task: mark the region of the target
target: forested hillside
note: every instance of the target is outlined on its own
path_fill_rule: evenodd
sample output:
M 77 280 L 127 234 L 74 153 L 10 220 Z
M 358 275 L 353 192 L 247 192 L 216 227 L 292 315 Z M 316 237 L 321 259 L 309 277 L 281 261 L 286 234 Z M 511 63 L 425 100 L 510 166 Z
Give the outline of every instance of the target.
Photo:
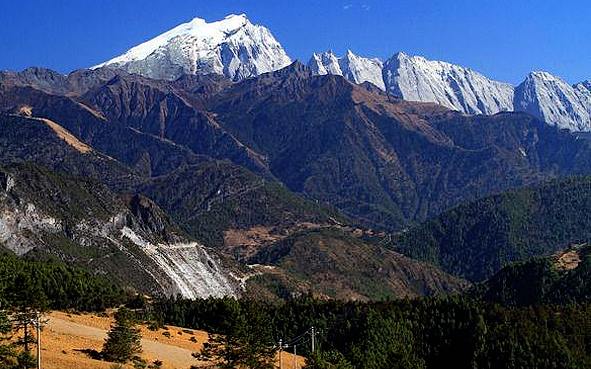
M 538 185 L 516 189 L 459 206 L 447 211 L 428 222 L 404 232 L 393 238 L 391 245 L 393 249 L 411 257 L 432 262 L 451 274 L 462 276 L 473 281 L 479 281 L 491 276 L 497 271 L 512 262 L 527 260 L 534 256 L 549 255 L 562 248 L 566 249 L 571 244 L 587 240 L 591 235 L 591 177 L 575 177 L 555 180 Z
M 368 303 L 333 301 L 321 301 L 308 298 L 292 300 L 278 306 L 245 300 L 238 301 L 230 299 L 190 301 L 184 300 L 168 300 L 157 302 L 153 307 L 153 315 L 167 323 L 222 333 L 245 332 L 241 342 L 248 342 L 251 335 L 265 337 L 269 346 L 276 344 L 280 338 L 290 347 L 285 350 L 291 351 L 295 342 L 298 352 L 308 357 L 308 368 L 357 368 L 361 369 L 422 368 L 488 368 L 492 369 L 521 368 L 588 368 L 591 363 L 591 310 L 587 304 L 564 307 L 546 305 L 524 308 L 508 308 L 457 297 L 429 298 Z M 315 332 L 316 353 L 311 352 L 311 327 Z
M 131 290 L 125 290 L 104 277 L 95 276 L 74 266 L 70 266 L 55 260 L 35 261 L 20 258 L 10 252 L 0 250 L 0 301 L 3 307 L 48 309 L 75 309 L 79 311 L 101 311 L 109 307 L 113 307 L 130 300 L 133 295 Z
M 524 262 L 519 262 L 505 267 L 489 279 L 476 287 L 472 292 L 476 298 L 489 302 L 496 303 L 506 306 L 526 306 L 536 304 L 553 304 L 562 305 L 591 303 L 591 249 L 587 246 L 580 249 L 575 249 L 561 255 L 557 260 L 556 256 L 535 259 Z M 573 258 L 572 264 L 565 267 L 561 263 L 562 259 L 567 257 Z

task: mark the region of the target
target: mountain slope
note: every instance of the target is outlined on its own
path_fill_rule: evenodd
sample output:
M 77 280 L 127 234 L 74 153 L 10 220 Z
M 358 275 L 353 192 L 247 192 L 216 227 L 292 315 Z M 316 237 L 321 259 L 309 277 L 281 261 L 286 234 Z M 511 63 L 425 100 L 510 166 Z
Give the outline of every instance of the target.
M 53 257 L 79 266 L 94 273 L 106 274 L 145 293 L 173 295 L 180 294 L 188 298 L 233 295 L 238 291 L 235 283 L 216 258 L 208 253 L 204 247 L 188 237 L 154 204 L 147 198 L 137 196 L 125 198 L 114 194 L 105 186 L 94 180 L 51 172 L 34 165 L 19 164 L 0 167 L 0 242 L 7 248 L 18 255 L 30 255 L 39 258 Z
M 513 86 L 493 81 L 472 70 L 444 62 L 436 61 L 430 61 L 418 56 L 410 57 L 403 53 L 398 53 L 384 63 L 383 76 L 387 91 L 395 96 L 412 101 L 434 102 L 470 114 L 493 114 L 503 111 L 513 111 Z
M 264 171 L 264 165 L 256 154 L 251 152 L 227 133 L 209 116 L 190 107 L 178 96 L 171 91 L 173 87 L 156 81 L 149 82 L 134 76 L 117 76 L 76 99 L 70 97 L 53 95 L 28 87 L 12 87 L 0 92 L 0 109 L 11 112 L 27 107 L 33 117 L 46 118 L 58 123 L 87 145 L 128 165 L 140 173 L 147 176 L 167 173 L 184 164 L 195 164 L 210 159 L 199 154 L 203 153 L 208 156 L 227 157 L 256 170 Z M 171 141 L 176 138 L 179 142 Z
M 248 281 L 249 288 L 262 293 L 265 289 L 279 297 L 287 298 L 281 292 L 296 290 L 300 294 L 309 292 L 338 299 L 372 300 L 408 296 L 443 294 L 465 289 L 469 284 L 465 281 L 451 276 L 426 263 L 418 262 L 394 252 L 366 242 L 339 230 L 327 228 L 323 229 L 300 232 L 260 250 L 257 254 L 250 258 L 250 262 L 270 266 L 260 270 L 261 275 Z
M 591 220 L 588 216 L 591 205 L 591 177 L 576 177 L 554 180 L 546 183 L 514 190 L 456 207 L 417 227 L 401 233 L 392 242 L 393 249 L 410 257 L 433 262 L 449 273 L 465 277 L 470 280 L 478 281 L 491 276 L 503 267 L 513 262 L 527 260 L 534 256 L 549 255 L 574 243 L 587 240 L 590 236 Z
M 506 306 L 528 306 L 547 303 L 566 305 L 573 304 L 583 304 L 591 302 L 591 256 L 589 247 L 585 245 L 584 247 L 574 249 L 551 256 L 514 264 L 505 267 L 488 280 L 478 286 L 473 292 L 477 297 L 489 302 L 493 302 Z M 569 259 L 569 264 L 564 264 L 564 259 Z
M 238 256 L 243 253 L 250 254 L 267 241 L 260 237 L 254 245 L 245 242 L 233 243 L 227 233 L 246 234 L 250 230 L 268 230 L 277 233 L 277 238 L 307 224 L 334 224 L 340 221 L 351 222 L 335 210 L 305 200 L 283 187 L 279 182 L 261 177 L 241 167 L 226 161 L 217 161 L 182 168 L 168 175 L 154 178 L 138 187 L 139 192 L 151 198 L 170 214 L 177 223 L 190 234 L 209 245 Z
M 366 220 L 371 227 L 403 228 L 411 222 L 424 220 L 458 203 L 558 175 L 589 173 L 590 154 L 588 142 L 536 120 L 526 114 L 508 113 L 489 116 L 468 117 L 433 104 L 404 101 L 357 86 L 337 75 L 314 76 L 312 71 L 299 63 L 294 63 L 290 67 L 236 84 L 213 100 L 209 108 L 217 114 L 216 120 L 239 141 L 266 158 L 270 171 L 290 189 L 335 206 L 347 213 Z
M 202 111 L 191 106 L 175 89 L 172 84 L 134 76 L 117 76 L 97 88 L 90 90 L 79 99 L 100 112 L 112 123 L 165 141 L 189 149 L 192 153 L 218 158 L 225 158 L 259 172 L 266 172 L 265 159 L 255 152 L 244 145 L 220 126 L 213 115 L 206 111 Z
M 258 25 L 254 25 L 243 15 L 230 15 L 220 21 L 207 23 L 202 19 L 196 18 L 189 22 L 180 25 L 150 40 L 132 48 L 122 55 L 94 67 L 94 68 L 106 66 L 124 70 L 130 73 L 158 79 L 174 80 L 183 74 L 222 74 L 233 80 L 239 80 L 282 68 L 291 62 L 281 46 L 274 38 L 268 29 Z
M 114 188 L 124 188 L 136 185 L 144 180 L 141 175 L 122 163 L 93 149 L 83 152 L 59 136 L 64 132 L 71 134 L 66 129 L 54 122 L 52 127 L 43 120 L 31 117 L 4 114 L 0 114 L 0 159 L 1 163 L 31 162 L 50 169 L 76 175 L 96 178 Z
M 279 179 L 291 190 L 336 207 L 358 218 L 365 218 L 366 226 L 404 229 L 410 222 L 421 221 L 461 202 L 558 175 L 589 173 L 588 143 L 565 132 L 549 127 L 523 114 L 503 114 L 491 117 L 467 117 L 432 104 L 401 101 L 371 88 L 350 83 L 343 77 L 331 75 L 315 76 L 312 70 L 296 63 L 289 67 L 234 84 L 214 78 L 184 77 L 174 82 L 152 80 L 138 76 L 118 75 L 76 97 L 55 96 L 27 87 L 9 87 L 2 90 L 0 107 L 10 111 L 28 105 L 34 117 L 50 119 L 63 127 L 85 144 L 116 159 L 146 178 L 168 174 L 185 165 L 190 166 L 216 159 L 228 159 L 266 177 Z M 78 80 L 78 85 L 85 85 L 84 77 L 93 81 L 102 78 L 89 72 Z

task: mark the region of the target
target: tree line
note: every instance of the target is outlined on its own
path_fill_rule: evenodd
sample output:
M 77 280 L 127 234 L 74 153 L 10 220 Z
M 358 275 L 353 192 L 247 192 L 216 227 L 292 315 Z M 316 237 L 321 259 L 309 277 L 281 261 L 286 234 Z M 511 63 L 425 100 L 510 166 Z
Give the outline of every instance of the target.
M 317 352 L 312 353 L 309 345 L 298 346 L 298 353 L 308 357 L 308 368 L 439 368 L 443 367 L 468 368 L 591 368 L 591 310 L 589 304 L 561 306 L 547 304 L 524 307 L 506 307 L 461 296 L 452 296 L 370 302 L 322 301 L 308 296 L 276 304 L 250 300 L 219 299 L 189 300 L 172 298 L 159 300 L 143 309 L 150 315 L 143 318 L 159 319 L 166 324 L 182 326 L 236 337 L 237 342 L 247 342 L 257 336 L 257 342 L 248 345 L 252 351 L 277 346 L 280 338 L 285 342 L 314 326 L 316 331 Z
M 21 258 L 7 252 L 0 252 L 0 299 L 4 301 L 6 306 L 17 308 L 27 306 L 42 310 L 51 309 L 59 310 L 74 309 L 81 311 L 100 311 L 126 302 L 131 298 L 132 294 L 106 278 L 93 275 L 74 266 L 69 266 L 59 262 L 41 262 Z

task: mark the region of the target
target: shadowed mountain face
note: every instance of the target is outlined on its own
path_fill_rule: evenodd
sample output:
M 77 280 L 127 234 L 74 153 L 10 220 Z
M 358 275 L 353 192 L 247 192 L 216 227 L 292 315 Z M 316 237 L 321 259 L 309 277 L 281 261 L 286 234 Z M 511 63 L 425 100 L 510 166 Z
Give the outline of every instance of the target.
M 217 120 L 240 141 L 267 158 L 270 171 L 293 190 L 330 203 L 348 213 L 369 220 L 371 224 L 397 228 L 414 221 L 422 221 L 460 202 L 540 180 L 547 177 L 572 173 L 587 173 L 589 166 L 588 144 L 565 132 L 552 128 L 524 114 L 510 113 L 488 116 L 467 117 L 433 104 L 413 103 L 388 98 L 385 94 L 372 93 L 337 76 L 311 76 L 305 67 L 295 64 L 286 69 L 235 85 L 212 103 L 211 109 L 218 114 Z
M 370 85 L 354 85 L 339 75 L 314 76 L 307 67 L 295 62 L 287 68 L 236 83 L 216 76 L 183 76 L 175 81 L 160 81 L 101 69 L 93 71 L 79 71 L 65 77 L 41 69 L 0 76 L 0 140 L 2 161 L 31 161 L 55 170 L 97 178 L 117 192 L 148 197 L 191 237 L 244 261 L 296 233 L 333 227 L 355 234 L 357 227 L 396 231 L 433 217 L 459 203 L 558 176 L 591 172 L 591 153 L 589 141 L 547 125 L 527 115 L 515 113 L 468 117 L 435 104 L 402 101 L 391 97 Z M 342 239 L 326 232 L 314 233 L 314 246 L 338 251 L 333 263 L 348 263 L 345 250 L 367 250 L 377 271 L 383 248 Z M 302 281 L 314 274 L 298 270 L 299 250 L 295 247 L 291 258 L 271 261 L 281 268 L 291 268 L 283 277 Z M 413 294 L 448 290 L 434 282 L 427 289 L 412 287 L 404 293 Z M 410 286 L 409 281 L 384 288 L 387 294 Z M 145 233 L 157 233 L 157 223 L 148 223 Z M 439 279 L 430 271 L 418 279 Z M 403 262 L 402 257 L 389 255 L 393 263 Z M 380 278 L 381 273 L 370 273 L 362 278 Z M 390 272 L 400 276 L 400 270 L 389 264 Z M 344 285 L 352 296 L 360 291 Z M 338 273 L 330 278 L 346 278 L 346 273 Z
M 62 132 L 67 132 L 64 128 L 56 123 L 53 127 L 39 119 L 14 115 L 0 114 L 0 159 L 2 163 L 25 162 L 31 162 L 50 169 L 75 175 L 95 178 L 113 188 L 123 188 L 132 187 L 143 181 L 143 176 L 126 165 L 93 149 L 85 152 L 80 146 L 75 145 L 75 141 L 64 141 Z M 58 128 L 63 128 L 61 133 Z
M 281 70 L 233 84 L 221 77 L 207 76 L 184 76 L 173 82 L 155 80 L 122 74 L 113 77 L 101 84 L 96 82 L 113 73 L 105 70 L 78 72 L 65 78 L 76 86 L 94 86 L 77 97 L 56 96 L 21 87 L 3 87 L 1 108 L 7 110 L 25 104 L 31 106 L 34 115 L 55 120 L 84 142 L 147 176 L 164 175 L 182 166 L 207 161 L 207 157 L 229 160 L 266 176 L 278 179 L 291 190 L 335 207 L 375 228 L 401 229 L 414 222 L 420 222 L 458 203 L 559 175 L 586 173 L 590 171 L 588 142 L 544 124 L 524 114 L 514 113 L 469 117 L 434 104 L 401 101 L 374 89 L 352 84 L 340 76 L 314 76 L 308 68 L 297 62 Z M 55 81 L 54 91 L 64 86 L 56 76 Z M 33 82 L 23 77 L 20 85 Z M 35 84 L 49 90 L 46 82 Z
M 245 147 L 219 125 L 211 113 L 197 110 L 178 94 L 174 90 L 169 84 L 137 77 L 124 78 L 120 77 L 115 77 L 106 84 L 85 94 L 81 99 L 91 106 L 99 111 L 110 121 L 146 134 L 166 140 L 190 149 L 193 153 L 211 156 L 217 158 L 227 158 L 237 163 L 257 171 L 265 171 L 264 158 Z

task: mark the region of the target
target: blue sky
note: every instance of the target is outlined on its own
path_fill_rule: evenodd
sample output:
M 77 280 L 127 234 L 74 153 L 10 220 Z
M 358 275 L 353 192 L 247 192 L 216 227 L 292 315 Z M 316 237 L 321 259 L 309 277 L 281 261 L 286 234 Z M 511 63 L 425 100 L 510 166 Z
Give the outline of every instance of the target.
M 0 14 L 0 69 L 20 70 L 28 66 L 43 66 L 65 73 L 107 60 L 146 40 L 195 17 L 213 21 L 232 13 L 246 13 L 251 21 L 268 27 L 292 58 L 307 62 L 312 53 L 331 49 L 340 56 L 349 48 L 356 54 L 384 60 L 399 51 L 436 60 L 444 60 L 474 69 L 491 78 L 515 84 L 520 83 L 531 70 L 543 70 L 559 76 L 571 83 L 591 78 L 591 5 L 588 0 L 512 0 L 364 0 L 326 1 L 210 0 L 124 0 L 116 1 L 94 0 L 30 0 L 26 1 L 4 0 Z

